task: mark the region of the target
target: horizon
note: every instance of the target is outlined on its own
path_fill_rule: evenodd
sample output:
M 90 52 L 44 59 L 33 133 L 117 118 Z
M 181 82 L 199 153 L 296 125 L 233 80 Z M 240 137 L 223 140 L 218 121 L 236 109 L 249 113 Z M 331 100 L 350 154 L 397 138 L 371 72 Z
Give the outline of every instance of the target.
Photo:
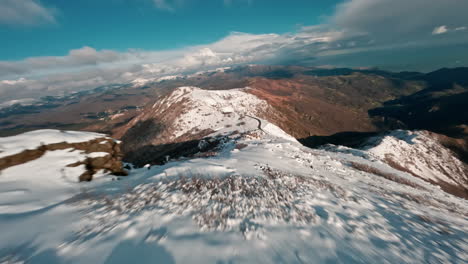
M 394 72 L 407 71 L 430 72 L 438 69 L 468 66 L 468 19 L 464 13 L 468 3 L 455 0 L 428 2 L 421 0 L 407 1 L 373 0 L 296 1 L 292 3 L 283 1 L 249 0 L 191 0 L 140 0 L 136 1 L 120 0 L 91 1 L 25 0 L 1 0 L 0 5 L 0 32 L 7 40 L 0 51 L 0 101 L 37 97 L 42 94 L 57 94 L 90 89 L 115 83 L 127 83 L 139 78 L 153 78 L 248 64 L 275 65 L 292 65 L 313 67 L 360 68 L 375 68 Z

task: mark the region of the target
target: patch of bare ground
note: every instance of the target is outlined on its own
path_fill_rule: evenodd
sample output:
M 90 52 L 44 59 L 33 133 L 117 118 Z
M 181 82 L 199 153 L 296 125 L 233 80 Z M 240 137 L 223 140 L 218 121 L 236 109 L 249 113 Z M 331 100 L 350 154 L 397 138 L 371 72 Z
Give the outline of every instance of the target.
M 355 162 L 351 162 L 350 164 L 354 169 L 368 173 L 383 177 L 383 178 L 405 185 L 410 186 L 410 187 L 422 190 L 426 190 L 427 189 L 418 184 L 414 182 L 407 179 L 401 177 L 395 174 L 383 171 L 374 167 L 364 164 Z

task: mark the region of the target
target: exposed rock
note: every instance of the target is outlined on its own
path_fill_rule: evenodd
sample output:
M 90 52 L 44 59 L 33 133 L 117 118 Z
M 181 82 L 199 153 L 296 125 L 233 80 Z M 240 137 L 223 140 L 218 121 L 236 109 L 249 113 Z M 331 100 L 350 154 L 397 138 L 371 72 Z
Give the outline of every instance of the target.
M 86 156 L 85 160 L 80 161 L 68 165 L 68 167 L 74 167 L 84 165 L 86 170 L 79 178 L 79 181 L 91 181 L 95 173 L 101 170 L 108 172 L 114 175 L 125 176 L 129 173 L 123 168 L 122 159 L 122 153 L 120 147 L 120 142 L 108 137 L 103 137 L 83 142 L 75 143 L 64 142 L 42 145 L 35 149 L 26 149 L 18 153 L 0 158 L 0 171 L 10 167 L 26 163 L 41 157 L 48 151 L 62 150 L 66 149 L 82 151 Z

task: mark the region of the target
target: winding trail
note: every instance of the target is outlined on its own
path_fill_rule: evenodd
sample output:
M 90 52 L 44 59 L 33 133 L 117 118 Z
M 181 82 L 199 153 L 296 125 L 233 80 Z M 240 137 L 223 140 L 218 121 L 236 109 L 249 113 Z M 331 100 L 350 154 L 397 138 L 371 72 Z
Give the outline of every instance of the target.
M 256 120 L 257 122 L 258 120 L 258 124 L 257 129 L 258 129 L 266 133 L 262 128 L 262 123 L 261 119 L 258 118 L 250 115 L 246 115 L 246 116 Z

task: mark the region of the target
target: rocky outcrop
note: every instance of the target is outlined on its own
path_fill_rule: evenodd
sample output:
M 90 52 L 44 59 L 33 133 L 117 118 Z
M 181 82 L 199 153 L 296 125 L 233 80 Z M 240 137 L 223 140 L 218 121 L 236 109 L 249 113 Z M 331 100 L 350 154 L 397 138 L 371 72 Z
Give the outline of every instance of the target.
M 84 154 L 84 159 L 68 165 L 68 167 L 74 167 L 84 165 L 86 171 L 79 177 L 79 181 L 91 181 L 95 173 L 101 170 L 108 172 L 114 175 L 122 176 L 126 176 L 127 172 L 123 169 L 122 158 L 122 154 L 120 146 L 120 142 L 108 137 L 103 137 L 101 138 L 96 138 L 88 141 L 75 143 L 63 142 L 48 144 L 43 144 L 35 149 L 26 149 L 18 153 L 0 158 L 0 171 L 16 165 L 20 165 L 39 158 L 43 156 L 46 152 L 50 151 L 70 149 L 70 151 L 75 151 L 77 150 Z
M 68 165 L 72 167 L 74 166 L 85 165 L 86 171 L 79 178 L 80 181 L 91 181 L 94 174 L 101 170 L 104 170 L 118 176 L 127 176 L 128 174 L 123 168 L 122 159 L 123 155 L 121 151 L 120 142 L 116 141 L 112 139 L 107 138 L 100 141 L 98 140 L 94 140 L 78 147 L 77 149 L 83 150 L 87 153 L 108 153 L 107 155 L 89 156 L 83 161 L 78 162 L 74 164 Z

